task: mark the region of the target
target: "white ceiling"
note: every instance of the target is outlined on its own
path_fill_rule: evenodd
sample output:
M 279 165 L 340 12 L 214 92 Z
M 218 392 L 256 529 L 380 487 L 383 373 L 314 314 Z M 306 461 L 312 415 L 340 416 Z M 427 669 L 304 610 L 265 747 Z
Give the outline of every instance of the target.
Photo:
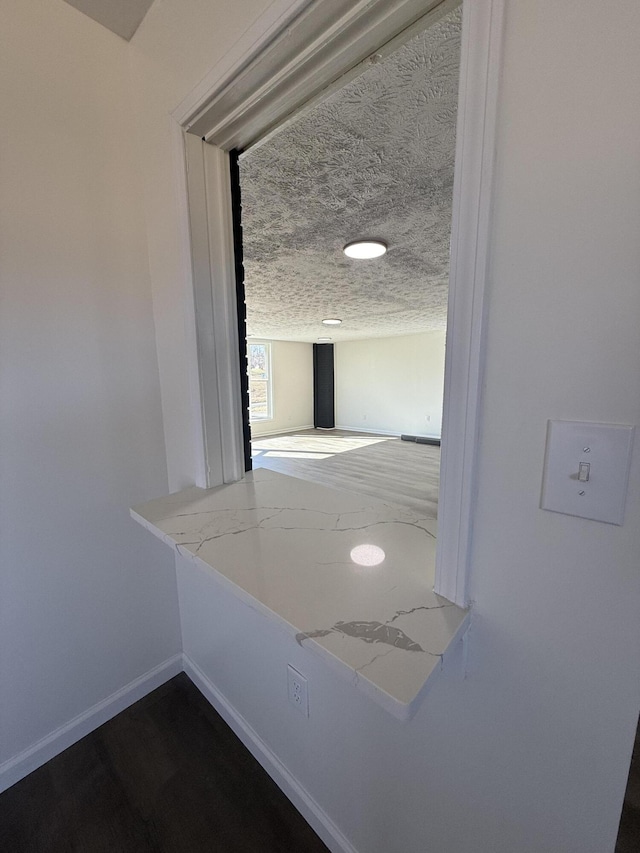
M 335 341 L 415 333 L 445 328 L 460 45 L 461 12 L 458 8 L 291 123 L 266 142 L 240 158 L 248 332 L 256 337 L 314 342 L 326 334 Z M 365 237 L 382 239 L 390 246 L 386 257 L 371 261 L 348 260 L 341 251 L 346 242 Z M 320 323 L 323 317 L 341 317 L 343 325 L 329 330 Z
M 118 35 L 127 40 L 131 39 L 154 0 L 64 0 L 69 4 Z

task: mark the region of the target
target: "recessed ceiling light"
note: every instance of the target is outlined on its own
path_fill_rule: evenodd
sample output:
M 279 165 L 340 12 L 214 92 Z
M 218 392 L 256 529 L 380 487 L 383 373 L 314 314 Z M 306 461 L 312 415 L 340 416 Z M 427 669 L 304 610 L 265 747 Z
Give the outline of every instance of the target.
M 323 319 L 322 322 L 324 325 L 333 326 L 337 326 L 341 324 L 343 320 L 336 318 L 326 318 L 328 319 Z
M 333 339 L 330 337 L 320 337 L 316 340 L 321 343 L 325 342 L 329 342 Z
M 376 241 L 355 241 L 345 245 L 343 251 L 349 257 L 355 259 L 371 259 L 379 257 L 385 254 L 387 250 L 387 246 L 384 242 L 375 240 Z

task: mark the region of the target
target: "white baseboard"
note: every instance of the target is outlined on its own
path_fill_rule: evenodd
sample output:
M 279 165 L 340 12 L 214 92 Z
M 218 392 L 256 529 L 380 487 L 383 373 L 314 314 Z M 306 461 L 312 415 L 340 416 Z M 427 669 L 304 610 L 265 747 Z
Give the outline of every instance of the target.
M 183 671 L 221 716 L 322 840 L 332 853 L 359 853 L 356 849 L 256 732 L 232 706 L 196 664 L 183 654 L 176 654 L 38 741 L 17 755 L 0 764 L 0 793 L 10 787 L 149 693 Z
M 289 426 L 277 430 L 267 431 L 269 432 L 252 433 L 252 439 L 258 440 L 261 438 L 276 435 L 281 435 L 304 430 L 313 429 L 315 425 L 311 424 L 306 425 L 296 426 Z
M 0 764 L 0 792 L 5 790 L 137 701 L 182 671 L 182 654 L 176 654 L 66 723 L 15 756 Z
M 336 429 L 360 433 L 384 435 L 394 437 L 400 437 L 401 433 L 384 430 L 363 428 L 361 427 L 336 425 Z
M 371 434 L 376 434 L 396 437 L 400 437 L 401 433 L 375 429 L 366 429 L 361 427 L 347 426 L 340 426 L 336 425 L 335 429 L 339 429 L 347 431 Z M 422 433 L 419 434 L 426 437 L 436 439 L 441 437 L 436 435 L 429 435 Z
M 298 781 L 293 776 L 277 756 L 238 712 L 232 706 L 196 664 L 187 655 L 183 655 L 183 666 L 186 674 L 234 732 L 305 819 L 332 853 L 357 853 L 356 849 Z

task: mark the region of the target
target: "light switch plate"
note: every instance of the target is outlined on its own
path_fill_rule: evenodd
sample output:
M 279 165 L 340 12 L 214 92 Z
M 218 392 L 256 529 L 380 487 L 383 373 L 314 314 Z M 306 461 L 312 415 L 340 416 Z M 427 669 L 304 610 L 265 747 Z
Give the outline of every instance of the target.
M 619 525 L 623 523 L 634 429 L 632 425 L 589 423 L 571 421 L 549 420 L 548 425 L 541 508 L 552 511 Z M 588 471 L 588 481 L 580 481 L 580 470 L 584 477 Z

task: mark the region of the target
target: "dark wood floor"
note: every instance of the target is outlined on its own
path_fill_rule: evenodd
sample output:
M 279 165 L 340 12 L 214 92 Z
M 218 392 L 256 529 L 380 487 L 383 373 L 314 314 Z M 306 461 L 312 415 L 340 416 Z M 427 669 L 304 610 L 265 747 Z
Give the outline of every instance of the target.
M 0 850 L 4 853 L 132 853 L 147 851 L 183 853 L 327 853 L 327 848 L 191 682 L 182 673 L 0 795 Z
M 629 775 L 615 853 L 638 853 L 640 849 L 640 723 L 636 735 L 635 745 Z

